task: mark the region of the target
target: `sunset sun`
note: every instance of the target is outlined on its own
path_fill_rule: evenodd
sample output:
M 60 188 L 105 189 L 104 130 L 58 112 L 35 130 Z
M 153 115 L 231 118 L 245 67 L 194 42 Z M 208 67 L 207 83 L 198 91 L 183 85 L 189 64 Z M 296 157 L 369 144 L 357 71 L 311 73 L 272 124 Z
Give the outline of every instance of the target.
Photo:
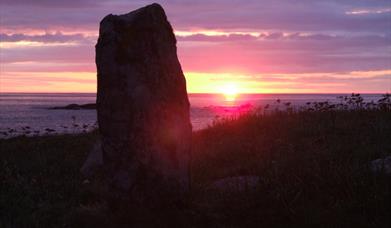
M 236 98 L 238 94 L 238 89 L 237 85 L 233 83 L 228 83 L 230 84 L 226 84 L 221 87 L 220 91 L 224 96 L 226 101 L 234 101 Z

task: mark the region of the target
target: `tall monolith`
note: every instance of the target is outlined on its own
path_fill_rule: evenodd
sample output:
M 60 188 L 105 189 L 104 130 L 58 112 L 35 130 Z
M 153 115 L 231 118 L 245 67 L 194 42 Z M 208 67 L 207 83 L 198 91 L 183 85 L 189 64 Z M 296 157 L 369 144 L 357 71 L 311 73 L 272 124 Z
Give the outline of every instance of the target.
M 122 15 L 108 15 L 100 22 L 99 38 L 96 47 L 96 59 L 98 83 L 97 107 L 99 130 L 101 137 L 103 168 L 109 183 L 109 191 L 114 197 L 122 200 L 126 199 L 137 202 L 151 202 L 180 197 L 189 190 L 189 165 L 191 145 L 191 126 L 189 114 L 189 103 L 187 95 L 185 78 L 177 56 L 176 39 L 171 26 L 162 7 L 156 3 Z

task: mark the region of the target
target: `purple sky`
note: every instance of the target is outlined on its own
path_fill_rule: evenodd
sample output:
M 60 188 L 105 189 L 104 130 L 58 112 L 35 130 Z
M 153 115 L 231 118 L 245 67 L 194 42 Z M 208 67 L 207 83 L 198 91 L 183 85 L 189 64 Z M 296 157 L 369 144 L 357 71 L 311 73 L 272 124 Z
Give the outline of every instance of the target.
M 164 7 L 177 36 L 179 57 L 188 82 L 188 91 L 193 92 L 216 92 L 214 88 L 227 82 L 238 84 L 240 92 L 391 92 L 391 0 L 296 0 L 274 1 L 252 0 L 207 0 L 189 1 L 169 0 L 167 1 L 156 1 Z M 0 92 L 9 92 L 55 91 L 64 92 L 92 92 L 96 89 L 95 79 L 94 46 L 96 42 L 99 22 L 107 14 L 122 14 L 151 3 L 151 1 L 123 0 L 100 1 L 86 0 L 25 0 L 0 0 L 0 38 L 1 42 L 0 59 Z

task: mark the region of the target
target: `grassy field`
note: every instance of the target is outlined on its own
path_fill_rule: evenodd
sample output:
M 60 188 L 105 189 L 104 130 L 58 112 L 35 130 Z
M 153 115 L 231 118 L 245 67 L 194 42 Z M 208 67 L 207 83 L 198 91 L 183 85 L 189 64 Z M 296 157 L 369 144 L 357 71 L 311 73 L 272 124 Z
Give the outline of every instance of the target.
M 269 115 L 248 114 L 237 119 L 217 121 L 212 127 L 193 133 L 192 191 L 188 198 L 185 208 L 151 212 L 131 209 L 119 212 L 110 211 L 100 196 L 102 186 L 99 180 L 85 181 L 80 174 L 79 170 L 93 144 L 98 138 L 97 132 L 87 134 L 31 137 L 19 137 L 0 141 L 0 227 L 220 227 L 390 227 L 391 200 L 390 196 L 391 178 L 383 174 L 373 174 L 370 169 L 370 161 L 391 155 L 391 112 L 377 109 L 367 110 L 276 112 Z M 244 192 L 221 192 L 209 188 L 213 182 L 222 178 L 240 176 L 244 175 L 259 176 L 259 182 L 257 186 Z

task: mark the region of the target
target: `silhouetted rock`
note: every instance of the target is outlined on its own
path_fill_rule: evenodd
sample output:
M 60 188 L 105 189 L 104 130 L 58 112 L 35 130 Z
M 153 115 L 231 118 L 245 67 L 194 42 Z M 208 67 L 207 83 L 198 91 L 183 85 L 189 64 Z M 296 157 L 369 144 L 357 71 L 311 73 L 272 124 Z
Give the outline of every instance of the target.
M 92 103 L 87 103 L 89 104 L 81 104 L 83 105 L 75 104 L 70 104 L 65 106 L 61 106 L 49 108 L 50 109 L 56 109 L 54 110 L 59 109 L 70 110 L 74 110 L 91 109 L 96 109 L 96 104 Z
M 99 141 L 95 143 L 86 160 L 81 169 L 81 173 L 86 177 L 88 178 L 92 177 L 99 168 L 103 165 L 102 150 L 101 142 Z
M 208 190 L 217 191 L 221 193 L 242 193 L 246 191 L 248 191 L 255 190 L 259 183 L 260 179 L 258 176 L 238 176 L 234 177 L 229 177 L 221 179 L 214 181 L 209 187 L 208 185 Z
M 191 125 L 189 115 L 189 103 L 187 95 L 185 78 L 177 57 L 175 36 L 162 7 L 156 3 L 123 15 L 108 15 L 101 21 L 99 37 L 96 47 L 96 62 L 98 74 L 98 84 L 97 105 L 99 129 L 102 140 L 103 166 L 110 182 L 112 197 L 123 200 L 128 199 L 133 201 L 154 203 L 162 200 L 179 198 L 189 189 L 189 166 L 191 138 Z

